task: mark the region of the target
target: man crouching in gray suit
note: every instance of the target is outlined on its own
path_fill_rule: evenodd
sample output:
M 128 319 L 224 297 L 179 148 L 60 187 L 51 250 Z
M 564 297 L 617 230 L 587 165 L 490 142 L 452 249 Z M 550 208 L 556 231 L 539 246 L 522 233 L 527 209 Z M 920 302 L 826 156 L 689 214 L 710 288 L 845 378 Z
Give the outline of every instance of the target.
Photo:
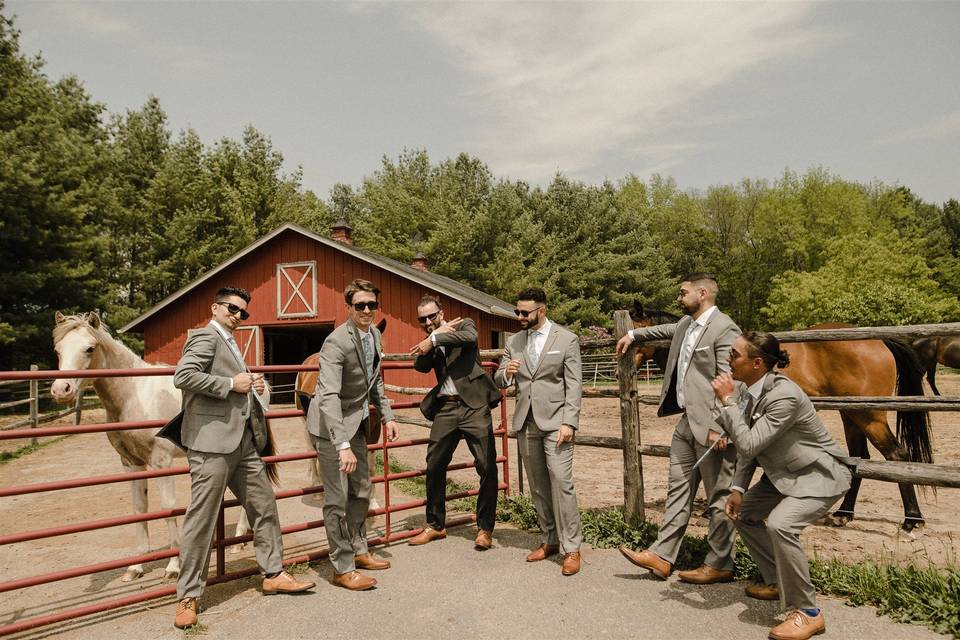
M 206 327 L 190 332 L 175 372 L 174 385 L 183 391 L 180 440 L 187 453 L 191 479 L 191 501 L 185 515 L 181 548 L 181 570 L 177 585 L 178 603 L 175 619 L 175 627 L 186 628 L 197 623 L 197 600 L 204 590 L 209 561 L 210 545 L 225 488 L 229 487 L 242 504 L 251 521 L 257 562 L 265 577 L 262 583 L 263 594 L 303 592 L 314 587 L 314 582 L 299 582 L 283 571 L 281 535 L 275 497 L 261 455 L 269 443 L 263 407 L 259 395 L 266 389 L 262 375 L 249 373 L 233 334 L 241 321 L 250 317 L 247 308 L 251 296 L 243 289 L 226 286 L 217 291 L 212 306 L 212 319 Z
M 704 564 L 696 569 L 678 572 L 682 581 L 698 584 L 733 581 L 733 570 L 735 528 L 724 514 L 724 506 L 734 468 L 736 453 L 714 423 L 712 413 L 715 402 L 710 383 L 719 373 L 729 370 L 728 357 L 734 339 L 741 333 L 736 324 L 715 306 L 719 288 L 714 277 L 703 272 L 685 277 L 676 300 L 686 316 L 676 323 L 634 329 L 617 342 L 617 356 L 625 355 L 635 338 L 672 339 L 662 386 L 658 416 L 682 414 L 673 434 L 670 449 L 670 467 L 665 510 L 656 541 L 650 549 L 639 553 L 623 546 L 619 550 L 631 562 L 648 570 L 663 580 L 671 574 L 690 517 L 696 490 L 702 479 L 711 518 L 707 536 L 708 550 Z
M 390 568 L 390 562 L 373 557 L 368 551 L 365 522 L 369 508 L 371 485 L 367 452 L 367 435 L 370 428 L 369 404 L 374 403 L 385 423 L 388 440 L 397 440 L 398 429 L 385 392 L 380 368 L 382 352 L 381 336 L 373 321 L 379 302 L 379 289 L 370 281 L 355 279 L 344 290 L 348 319 L 326 338 L 320 352 L 318 381 L 314 400 L 308 408 L 307 427 L 317 453 L 324 489 L 324 518 L 331 562 L 334 568 L 333 584 L 351 590 L 367 590 L 376 586 L 376 580 L 360 573 L 355 569 L 380 570 Z
M 541 561 L 559 551 L 563 553 L 562 575 L 574 575 L 580 571 L 581 526 L 573 478 L 574 433 L 578 425 L 581 406 L 582 378 L 579 342 L 577 336 L 567 329 L 547 320 L 547 296 L 541 288 L 529 288 L 519 293 L 515 311 L 522 329 L 507 341 L 505 354 L 495 375 L 496 382 L 504 387 L 516 384 L 516 401 L 512 429 L 517 432 L 518 451 L 527 469 L 533 500 L 542 534 L 542 544 L 527 555 L 527 562 Z
M 807 395 L 790 379 L 772 370 L 774 366 L 787 367 L 789 358 L 772 334 L 749 332 L 736 339 L 730 354 L 731 373 L 721 374 L 711 384 L 722 407 L 715 419 L 737 447 L 739 458 L 725 510 L 736 525 L 763 577 L 765 584 L 746 587 L 746 595 L 759 599 L 780 600 L 782 607 L 790 611 L 784 622 L 771 629 L 769 636 L 775 640 L 804 640 L 825 630 L 824 616 L 816 604 L 816 593 L 810 579 L 808 561 L 799 540 L 799 533 L 807 526 L 822 517 L 850 488 L 851 474 L 843 462 L 845 456 L 822 423 Z M 765 471 L 758 483 L 749 485 L 758 464 Z

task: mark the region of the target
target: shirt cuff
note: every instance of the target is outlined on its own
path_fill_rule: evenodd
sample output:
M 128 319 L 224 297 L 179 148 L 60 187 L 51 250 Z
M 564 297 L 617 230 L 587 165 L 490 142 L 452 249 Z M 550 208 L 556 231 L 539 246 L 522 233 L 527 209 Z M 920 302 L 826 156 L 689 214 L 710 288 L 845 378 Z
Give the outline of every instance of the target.
M 234 388 L 234 380 L 231 376 L 230 378 L 228 378 L 230 386 L 229 390 L 232 391 Z
M 430 337 L 431 343 L 432 343 L 435 348 L 436 346 L 436 334 L 435 332 L 431 332 Z
M 745 493 L 745 491 L 742 487 L 733 485 L 731 485 L 730 490 L 733 491 L 737 491 L 741 493 L 741 495 Z
M 336 445 L 336 451 L 340 451 L 351 448 L 350 447 L 350 442 L 348 441 Z
M 631 341 L 635 341 L 635 337 L 634 330 L 632 329 L 627 331 L 627 335 L 630 337 Z

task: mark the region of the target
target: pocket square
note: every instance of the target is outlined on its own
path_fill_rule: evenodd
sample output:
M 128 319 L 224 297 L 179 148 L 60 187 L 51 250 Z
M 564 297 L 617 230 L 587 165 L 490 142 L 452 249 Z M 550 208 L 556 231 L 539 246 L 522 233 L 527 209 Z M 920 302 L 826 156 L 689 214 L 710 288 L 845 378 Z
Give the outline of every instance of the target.
M 558 350 L 553 350 L 555 351 L 548 351 L 546 355 L 559 354 L 562 352 Z
M 694 350 L 697 351 L 703 351 L 708 350 L 713 348 L 710 346 L 703 346 L 705 347 L 701 347 Z

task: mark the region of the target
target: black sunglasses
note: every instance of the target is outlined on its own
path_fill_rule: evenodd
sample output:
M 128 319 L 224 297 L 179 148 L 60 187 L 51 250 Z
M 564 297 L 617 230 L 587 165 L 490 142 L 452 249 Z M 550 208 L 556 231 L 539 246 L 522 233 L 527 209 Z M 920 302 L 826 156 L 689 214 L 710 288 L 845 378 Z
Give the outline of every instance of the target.
M 419 317 L 419 315 L 417 319 L 420 324 L 426 324 L 429 322 L 435 321 L 437 317 L 443 310 L 438 310 L 437 312 L 425 316 Z
M 521 317 L 525 318 L 529 317 L 530 314 L 543 308 L 541 305 L 530 310 L 515 309 L 514 312 L 517 317 Z
M 366 309 L 372 310 L 377 310 L 379 305 L 377 301 L 372 301 L 368 302 L 353 303 L 351 306 L 358 312 L 362 312 Z
M 243 309 L 232 303 L 217 302 L 217 304 L 221 305 L 226 307 L 230 315 L 236 315 L 239 313 L 241 320 L 246 320 L 250 318 L 250 313 L 245 309 Z

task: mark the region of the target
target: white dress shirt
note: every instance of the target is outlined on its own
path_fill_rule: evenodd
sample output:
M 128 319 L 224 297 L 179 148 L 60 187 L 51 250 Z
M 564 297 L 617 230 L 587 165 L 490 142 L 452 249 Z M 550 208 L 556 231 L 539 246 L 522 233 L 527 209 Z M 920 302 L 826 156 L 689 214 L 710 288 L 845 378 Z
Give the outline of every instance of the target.
M 441 388 L 439 395 L 444 396 L 453 396 L 460 395 L 453 381 L 452 376 L 448 375 L 443 382 Z M 446 357 L 445 346 L 437 346 L 436 339 L 436 329 L 430 335 L 431 343 Z
M 536 354 L 538 362 L 542 354 L 542 351 L 551 328 L 552 324 L 546 317 L 543 324 L 538 330 L 528 330 L 527 345 L 528 354 L 532 346 Z M 508 387 L 513 381 L 513 377 L 505 378 Z

